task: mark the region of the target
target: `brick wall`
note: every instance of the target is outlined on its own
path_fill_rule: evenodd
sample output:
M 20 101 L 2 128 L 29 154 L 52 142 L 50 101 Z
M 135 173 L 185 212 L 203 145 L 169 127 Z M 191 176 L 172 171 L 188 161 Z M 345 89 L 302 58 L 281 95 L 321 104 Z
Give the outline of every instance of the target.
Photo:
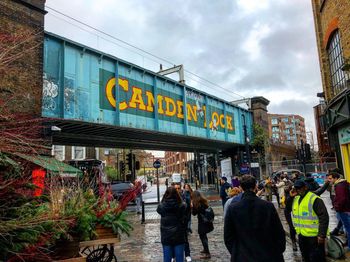
M 0 105 L 5 107 L 13 112 L 28 113 L 35 116 L 41 116 L 42 74 L 43 47 L 44 25 L 44 17 L 45 13 L 44 8 L 45 0 L 0 0 L 0 28 L 1 46 L 0 53 L 7 51 L 12 47 L 11 51 L 8 53 L 7 58 L 16 57 L 16 59 L 9 59 L 12 61 L 7 64 L 4 60 L 0 60 Z
M 327 52 L 326 49 L 327 41 L 333 28 L 337 28 L 339 29 L 344 58 L 350 58 L 350 0 L 312 0 L 313 11 L 319 56 L 321 70 L 323 89 L 326 96 L 326 100 L 332 99 L 333 95 L 331 92 L 331 85 L 330 72 Z

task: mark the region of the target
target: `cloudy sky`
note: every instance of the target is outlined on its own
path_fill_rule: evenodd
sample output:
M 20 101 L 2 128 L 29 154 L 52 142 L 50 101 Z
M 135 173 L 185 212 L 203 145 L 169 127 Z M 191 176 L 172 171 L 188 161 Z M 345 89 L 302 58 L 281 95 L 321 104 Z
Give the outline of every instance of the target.
M 186 70 L 185 77 L 187 84 L 211 94 L 230 101 L 253 96 L 263 96 L 271 101 L 268 109 L 270 113 L 299 114 L 306 119 L 307 130 L 314 130 L 313 108 L 318 102 L 316 93 L 322 91 L 311 4 L 311 0 L 235 0 L 231 1 L 179 0 L 166 1 L 162 0 L 145 1 L 127 0 L 73 0 L 47 0 L 46 30 L 88 45 L 157 72 L 160 62 L 166 67 L 183 64 Z M 115 37 L 105 35 L 55 12 L 52 8 Z M 139 49 L 131 47 L 117 39 L 127 42 Z M 143 52 L 139 48 L 156 56 Z

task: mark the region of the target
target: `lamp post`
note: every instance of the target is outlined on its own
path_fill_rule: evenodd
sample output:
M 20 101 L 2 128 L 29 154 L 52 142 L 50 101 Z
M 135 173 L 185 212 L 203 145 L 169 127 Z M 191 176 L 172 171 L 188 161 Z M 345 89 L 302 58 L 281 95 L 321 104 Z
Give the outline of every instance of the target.
M 249 144 L 250 140 L 247 133 L 246 118 L 244 114 L 241 115 L 243 119 L 243 128 L 245 144 L 246 160 L 249 167 L 250 165 L 250 159 Z

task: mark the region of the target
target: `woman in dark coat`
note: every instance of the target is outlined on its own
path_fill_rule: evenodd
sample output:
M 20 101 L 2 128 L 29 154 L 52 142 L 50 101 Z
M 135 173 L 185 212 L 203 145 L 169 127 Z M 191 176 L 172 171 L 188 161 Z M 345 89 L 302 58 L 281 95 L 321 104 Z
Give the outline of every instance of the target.
M 214 228 L 212 222 L 208 223 L 203 222 L 203 217 L 206 209 L 209 207 L 208 200 L 198 191 L 194 191 L 192 195 L 192 205 L 193 203 L 192 212 L 193 216 L 198 215 L 198 230 L 199 236 L 203 246 L 203 250 L 201 252 L 203 255 L 199 258 L 203 259 L 207 259 L 211 257 L 208 245 L 208 242 L 207 233 L 212 232 Z
M 161 216 L 161 241 L 163 248 L 163 256 L 164 262 L 170 262 L 174 256 L 177 262 L 184 262 L 184 247 L 186 230 L 187 226 L 185 222 L 186 222 L 186 216 L 185 212 L 186 208 L 186 204 L 183 202 L 181 197 L 178 191 L 173 187 L 168 187 L 163 197 L 161 202 L 158 206 L 157 211 Z

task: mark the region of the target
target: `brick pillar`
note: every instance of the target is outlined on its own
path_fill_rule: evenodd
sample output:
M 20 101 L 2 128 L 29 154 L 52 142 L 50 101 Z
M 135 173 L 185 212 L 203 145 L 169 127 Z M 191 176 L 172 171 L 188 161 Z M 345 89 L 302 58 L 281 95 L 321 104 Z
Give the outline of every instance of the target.
M 0 101 L 5 101 L 7 108 L 16 113 L 26 113 L 37 117 L 41 116 L 41 102 L 43 82 L 43 50 L 44 28 L 44 16 L 47 12 L 44 10 L 45 0 L 0 0 L 0 33 L 1 47 L 6 48 L 9 46 L 19 46 L 9 54 L 19 56 L 5 67 L 0 61 Z

